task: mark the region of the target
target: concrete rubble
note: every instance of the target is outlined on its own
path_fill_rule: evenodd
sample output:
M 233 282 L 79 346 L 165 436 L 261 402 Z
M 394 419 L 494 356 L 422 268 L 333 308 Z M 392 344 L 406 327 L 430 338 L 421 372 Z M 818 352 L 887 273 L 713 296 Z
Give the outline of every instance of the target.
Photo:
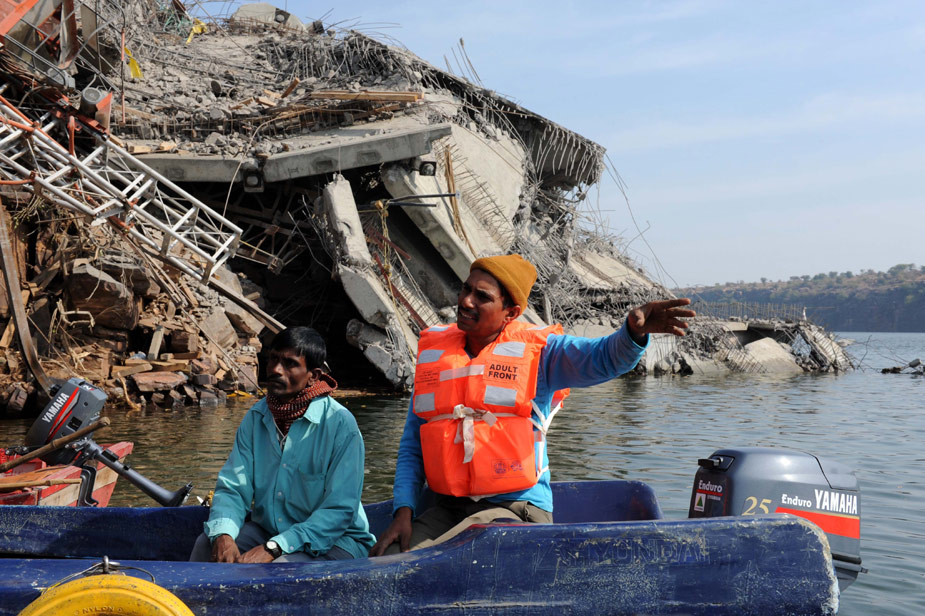
M 230 391 L 256 391 L 261 342 L 285 325 L 311 324 L 328 339 L 331 369 L 338 379 L 355 387 L 410 388 L 419 331 L 454 318 L 456 292 L 475 257 L 519 251 L 538 266 L 539 278 L 525 318 L 535 323 L 561 321 L 569 332 L 590 336 L 614 330 L 631 306 L 672 294 L 651 280 L 621 250 L 621 242 L 591 225 L 578 208 L 604 171 L 604 148 L 460 76 L 438 69 L 398 46 L 317 22 L 307 24 L 270 4 L 198 3 L 158 0 L 25 0 L 1 17 L 4 117 L 0 127 L 0 198 L 12 217 L 11 241 L 41 367 L 57 379 L 80 374 L 130 403 L 218 405 Z M 688 338 L 657 338 L 638 371 L 655 375 L 718 371 L 789 372 L 851 369 L 851 361 L 824 331 L 805 321 L 734 321 L 706 318 L 697 320 Z M 15 413 L 35 387 L 11 333 L 4 333 L 0 345 L 4 383 L 0 404 Z M 17 326 L 4 296 L 0 308 L 8 332 Z

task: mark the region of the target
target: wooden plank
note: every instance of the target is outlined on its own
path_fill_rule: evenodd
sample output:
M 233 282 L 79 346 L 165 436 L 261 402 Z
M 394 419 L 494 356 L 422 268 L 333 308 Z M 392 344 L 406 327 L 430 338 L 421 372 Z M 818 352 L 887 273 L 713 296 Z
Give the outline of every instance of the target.
M 282 93 L 281 98 L 285 98 L 291 94 L 299 84 L 300 82 L 299 78 L 295 77 L 291 82 L 284 92 Z
M 196 297 L 189 288 L 184 281 L 178 280 L 177 284 L 190 303 L 190 305 L 194 307 L 198 307 L 199 305 L 198 299 Z
M 237 104 L 230 107 L 231 110 L 236 110 L 242 108 L 251 103 L 255 101 L 254 100 L 253 98 L 249 98 Z
M 352 92 L 345 90 L 326 90 L 312 92 L 309 98 L 317 100 L 326 100 L 330 99 L 341 100 L 387 101 L 394 102 L 415 102 L 421 99 L 423 95 L 418 92 L 373 91 L 368 91 Z
M 147 354 L 148 359 L 149 358 L 157 357 L 160 352 L 165 330 L 163 326 L 159 325 L 155 329 Z
M 150 363 L 145 362 L 138 364 L 122 366 L 113 366 L 111 370 L 111 377 L 114 379 L 118 379 L 135 374 L 151 371 L 152 367 Z
M 159 358 L 161 361 L 182 360 L 187 360 L 198 359 L 202 354 L 198 351 L 192 351 L 194 352 L 176 353 L 165 353 L 161 354 Z
M 81 484 L 81 478 L 70 478 L 68 479 L 51 479 L 35 481 L 5 482 L 0 485 L 0 491 L 9 491 L 33 487 L 43 487 L 66 484 Z
M 124 109 L 126 114 L 135 117 L 147 120 L 155 120 L 159 119 L 159 116 L 146 112 L 126 106 Z
M 182 360 L 172 359 L 174 360 L 160 361 L 150 361 L 153 371 L 158 372 L 166 372 L 189 371 L 190 365 L 189 360 Z
M 55 262 L 34 278 L 31 282 L 35 284 L 40 290 L 44 290 L 51 282 L 58 273 L 61 267 L 59 262 Z

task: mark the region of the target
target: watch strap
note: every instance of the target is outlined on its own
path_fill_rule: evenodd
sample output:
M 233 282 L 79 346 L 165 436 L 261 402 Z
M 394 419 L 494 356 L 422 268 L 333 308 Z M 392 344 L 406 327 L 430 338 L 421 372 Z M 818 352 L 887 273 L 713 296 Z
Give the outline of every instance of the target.
M 272 555 L 274 559 L 281 557 L 283 552 L 282 549 L 277 542 L 270 540 L 264 544 L 264 548 Z

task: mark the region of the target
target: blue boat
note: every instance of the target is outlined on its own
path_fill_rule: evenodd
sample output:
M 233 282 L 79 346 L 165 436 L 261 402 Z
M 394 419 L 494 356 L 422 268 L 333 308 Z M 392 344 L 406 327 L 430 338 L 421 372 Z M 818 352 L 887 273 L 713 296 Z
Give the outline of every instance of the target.
M 392 556 L 346 561 L 252 565 L 185 562 L 209 512 L 205 507 L 151 508 L 0 507 L 0 615 L 15 615 L 39 598 L 44 589 L 106 561 L 106 568 L 151 581 L 174 594 L 196 614 L 222 615 L 343 614 L 403 615 L 408 614 L 521 615 L 610 614 L 737 615 L 829 615 L 837 612 L 839 585 L 827 536 L 818 526 L 798 516 L 777 514 L 665 521 L 651 487 L 636 481 L 554 482 L 556 524 L 499 523 L 473 526 L 445 544 Z M 365 506 L 373 533 L 384 531 L 391 519 L 391 501 Z

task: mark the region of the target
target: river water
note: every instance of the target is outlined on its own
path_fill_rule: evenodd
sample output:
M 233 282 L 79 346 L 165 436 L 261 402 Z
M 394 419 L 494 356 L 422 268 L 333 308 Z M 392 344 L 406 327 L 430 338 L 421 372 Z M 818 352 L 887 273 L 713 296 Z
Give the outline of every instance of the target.
M 643 481 L 654 487 L 666 519 L 685 519 L 698 458 L 708 457 L 715 449 L 738 446 L 770 446 L 804 450 L 854 467 L 861 489 L 861 557 L 867 570 L 841 597 L 840 616 L 919 616 L 925 612 L 925 429 L 925 378 L 909 374 L 880 374 L 880 368 L 903 365 L 916 358 L 925 359 L 925 334 L 841 333 L 841 337 L 858 341 L 847 350 L 864 364 L 861 370 L 843 374 L 792 377 L 737 375 L 621 379 L 589 389 L 575 390 L 550 430 L 550 464 L 554 480 L 619 478 Z M 196 487 L 192 495 L 206 496 L 230 448 L 237 425 L 251 401 L 242 400 L 220 409 L 145 410 L 136 412 L 109 412 L 113 425 L 100 441 L 131 440 L 136 447 L 128 462 L 137 470 L 172 491 L 191 480 Z M 408 398 L 358 397 L 340 399 L 355 414 L 367 444 L 365 503 L 389 499 L 397 446 L 407 409 Z M 154 503 L 124 480 L 119 482 L 111 505 L 148 506 Z M 19 444 L 31 421 L 1 421 L 0 444 Z

